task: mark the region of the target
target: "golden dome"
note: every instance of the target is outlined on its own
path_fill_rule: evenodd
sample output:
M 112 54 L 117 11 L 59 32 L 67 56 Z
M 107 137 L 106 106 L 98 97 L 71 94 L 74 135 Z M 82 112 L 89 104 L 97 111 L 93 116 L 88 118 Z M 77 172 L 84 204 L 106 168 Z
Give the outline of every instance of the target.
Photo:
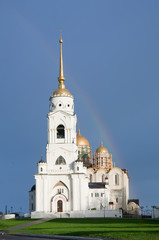
M 89 146 L 89 143 L 87 139 L 80 134 L 80 130 L 78 130 L 77 139 L 76 137 L 77 142 L 77 146 Z
M 96 153 L 109 153 L 107 149 L 104 147 L 102 141 L 100 147 L 97 148 Z
M 70 92 L 66 89 L 64 88 L 65 89 L 58 88 L 51 96 L 51 97 L 58 96 L 68 96 L 73 97 Z

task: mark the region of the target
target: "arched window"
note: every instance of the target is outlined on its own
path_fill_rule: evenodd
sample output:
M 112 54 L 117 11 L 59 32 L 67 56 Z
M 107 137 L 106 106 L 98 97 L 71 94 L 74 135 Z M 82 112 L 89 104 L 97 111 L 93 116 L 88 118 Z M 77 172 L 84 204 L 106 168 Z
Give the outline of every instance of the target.
M 105 175 L 103 173 L 102 178 L 102 182 L 105 182 Z
M 116 174 L 115 177 L 115 185 L 119 185 L 119 174 Z
M 65 165 L 66 163 L 65 159 L 61 156 L 60 155 L 57 159 L 55 164 L 58 165 Z
M 65 127 L 63 125 L 59 125 L 57 128 L 57 138 L 61 138 L 59 139 L 64 138 L 65 138 Z
M 92 182 L 92 174 L 90 174 L 90 182 Z

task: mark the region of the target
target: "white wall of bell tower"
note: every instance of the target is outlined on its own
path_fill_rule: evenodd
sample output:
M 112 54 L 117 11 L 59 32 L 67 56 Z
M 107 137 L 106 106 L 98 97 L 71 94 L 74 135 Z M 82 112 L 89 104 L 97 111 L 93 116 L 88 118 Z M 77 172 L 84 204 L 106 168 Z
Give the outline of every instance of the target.
M 77 160 L 78 154 L 78 149 L 76 145 L 76 128 L 77 118 L 74 112 L 74 99 L 70 92 L 66 89 L 64 83 L 65 79 L 63 71 L 63 67 L 62 46 L 63 41 L 61 37 L 60 40 L 60 70 L 58 79 L 59 83 L 58 88 L 50 97 L 50 111 L 47 116 L 48 122 L 48 135 L 46 153 L 46 161 L 48 164 L 48 171 L 57 171 L 59 167 L 57 163 L 59 162 L 57 160 L 60 156 L 60 159 L 64 159 L 63 162 L 63 168 L 67 171 L 73 169 L 73 161 Z

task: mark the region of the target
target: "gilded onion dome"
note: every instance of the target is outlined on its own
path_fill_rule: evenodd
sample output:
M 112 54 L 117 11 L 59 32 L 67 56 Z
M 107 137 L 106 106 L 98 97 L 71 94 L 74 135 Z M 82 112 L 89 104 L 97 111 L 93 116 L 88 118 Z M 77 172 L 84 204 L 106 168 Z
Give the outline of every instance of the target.
M 77 146 L 89 146 L 89 143 L 87 139 L 80 134 L 80 130 L 78 130 L 77 139 L 76 137 L 77 142 Z
M 69 91 L 65 88 L 65 84 L 64 83 L 65 79 L 63 69 L 63 63 L 62 48 L 62 42 L 63 44 L 62 36 L 61 36 L 59 41 L 60 45 L 60 68 L 58 80 L 59 82 L 58 89 L 49 97 L 51 98 L 55 96 L 68 96 L 73 98 L 73 97 Z
M 68 96 L 73 97 L 70 92 L 66 89 L 65 88 L 63 89 L 58 88 L 51 96 L 51 97 L 58 96 Z
M 101 143 L 100 148 L 99 146 L 96 150 L 96 153 L 110 153 L 108 151 L 103 145 L 102 140 Z

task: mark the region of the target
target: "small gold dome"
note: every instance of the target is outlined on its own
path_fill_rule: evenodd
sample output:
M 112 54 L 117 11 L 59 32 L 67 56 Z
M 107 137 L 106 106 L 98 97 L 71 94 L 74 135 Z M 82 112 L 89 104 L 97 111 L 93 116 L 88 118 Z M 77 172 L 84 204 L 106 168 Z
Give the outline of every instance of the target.
M 97 148 L 96 153 L 109 153 L 107 149 L 104 147 L 102 141 L 100 147 Z
M 89 146 L 89 143 L 87 139 L 80 134 L 80 130 L 78 130 L 77 139 L 76 137 L 77 142 L 77 146 Z
M 64 88 L 65 89 L 58 88 L 51 96 L 51 98 L 55 96 L 69 96 L 73 98 L 73 97 L 70 92 L 66 89 Z

